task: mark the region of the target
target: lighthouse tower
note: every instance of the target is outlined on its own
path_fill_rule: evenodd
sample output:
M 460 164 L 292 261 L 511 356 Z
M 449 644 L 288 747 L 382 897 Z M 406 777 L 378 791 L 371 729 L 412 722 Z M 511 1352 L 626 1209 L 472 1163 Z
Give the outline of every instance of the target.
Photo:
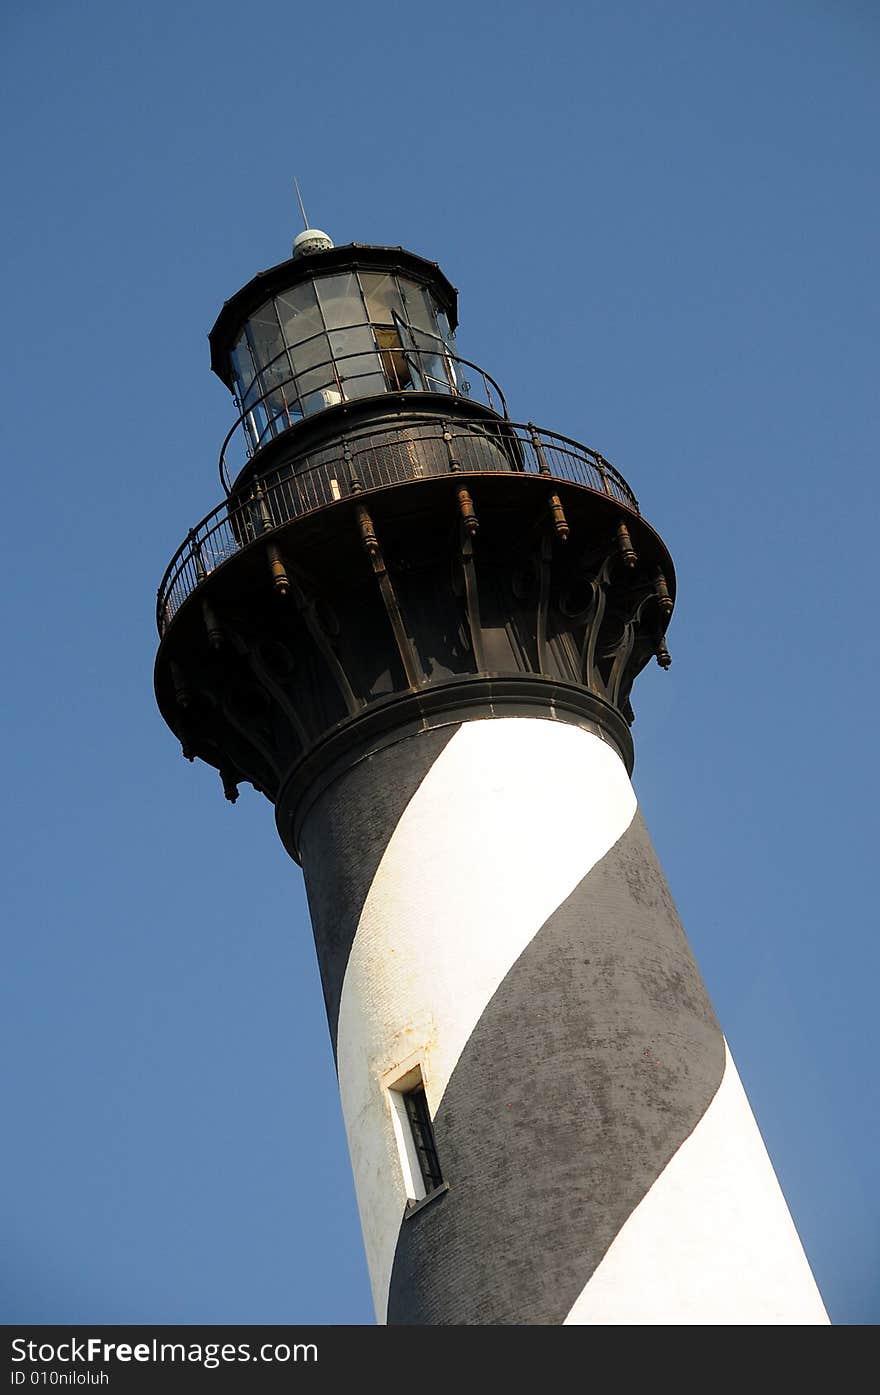
M 670 664 L 665 638 L 676 594 L 672 559 L 624 479 L 603 456 L 567 437 L 511 418 L 501 389 L 456 349 L 457 294 L 438 266 L 397 246 L 335 245 L 310 228 L 296 237 L 291 258 L 259 274 L 225 303 L 210 336 L 212 367 L 234 395 L 237 417 L 220 453 L 225 499 L 184 538 L 158 589 L 157 703 L 187 756 L 216 767 L 228 799 L 247 781 L 274 803 L 280 839 L 304 872 L 378 1321 L 399 1324 L 754 1324 L 827 1322 L 825 1310 L 642 820 L 632 786 L 631 687 L 646 663 Z

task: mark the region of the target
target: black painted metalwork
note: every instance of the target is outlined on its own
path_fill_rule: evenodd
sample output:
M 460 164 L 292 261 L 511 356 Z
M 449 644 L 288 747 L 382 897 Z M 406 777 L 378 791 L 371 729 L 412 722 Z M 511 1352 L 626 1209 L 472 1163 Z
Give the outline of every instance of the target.
M 218 769 L 227 799 L 246 781 L 275 803 L 278 829 L 290 854 L 297 858 L 300 821 L 327 775 L 407 730 L 501 714 L 539 715 L 595 730 L 632 765 L 630 692 L 637 675 L 653 656 L 663 668 L 670 662 L 664 638 L 676 595 L 673 562 L 624 478 L 601 454 L 563 435 L 509 419 L 501 389 L 453 349 L 456 293 L 436 266 L 399 249 L 353 247 L 316 252 L 260 274 L 225 306 L 211 336 L 213 367 L 249 399 L 220 451 L 227 498 L 190 531 L 167 567 L 157 595 L 156 700 L 189 760 L 198 757 Z M 349 272 L 365 318 L 336 332 L 328 306 Z M 308 392 L 326 395 L 310 412 L 296 355 L 326 341 L 330 353 L 309 366 Z M 324 327 L 318 334 L 283 316 L 309 301 L 311 282 Z M 349 330 L 370 338 L 370 371 L 350 373 L 350 361 L 365 356 L 344 343 Z M 229 441 L 241 439 L 249 413 L 255 422 L 235 479 L 227 469 Z M 389 321 L 367 318 L 379 276 L 388 275 Z M 486 389 L 481 401 L 467 388 L 461 365 Z M 242 341 L 251 355 L 232 359 Z M 397 315 L 395 295 L 412 324 Z
M 602 494 L 637 513 L 638 501 L 622 475 L 600 454 L 572 439 L 528 425 L 505 422 L 503 427 L 482 420 L 447 422 L 435 418 L 422 420 L 416 412 L 391 418 L 336 440 L 329 448 L 302 455 L 260 477 L 261 501 L 253 490 L 245 497 L 235 494 L 207 514 L 189 533 L 174 555 L 157 590 L 157 626 L 162 636 L 176 612 L 205 578 L 247 546 L 298 517 L 326 507 L 352 495 L 448 473 L 463 474 L 509 473 L 540 474 Z M 360 489 L 352 489 L 352 466 Z

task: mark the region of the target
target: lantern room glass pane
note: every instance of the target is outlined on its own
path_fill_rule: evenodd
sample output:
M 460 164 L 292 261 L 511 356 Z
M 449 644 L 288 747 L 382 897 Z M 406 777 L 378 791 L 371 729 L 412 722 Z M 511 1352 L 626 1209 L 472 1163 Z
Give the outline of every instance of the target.
M 288 372 L 288 381 L 276 390 L 270 391 L 264 400 L 264 407 L 268 418 L 270 435 L 277 435 L 295 423 L 301 414 L 296 403 L 295 395 L 289 380 L 289 369 Z
M 419 366 L 427 391 L 449 393 L 451 389 L 442 342 L 434 335 L 414 329 L 413 337 L 418 353 Z
M 456 352 L 456 342 L 447 315 L 442 311 L 438 311 L 437 318 L 441 336 L 449 349 L 454 355 Z
M 374 323 L 391 324 L 395 314 L 400 318 L 404 318 L 404 308 L 395 277 L 391 274 L 362 272 L 360 277 L 365 296 L 368 319 Z
M 292 386 L 293 391 L 303 404 L 306 398 L 323 389 L 335 389 L 339 387 L 334 374 L 325 367 L 313 369 L 307 369 L 296 374 Z
M 332 354 L 339 363 L 340 371 L 344 372 L 344 358 L 348 355 L 368 352 L 374 348 L 374 343 L 371 331 L 367 325 L 332 331 L 329 336 Z
M 294 376 L 291 391 L 298 401 L 304 414 L 308 415 L 344 400 L 335 363 L 326 333 L 311 338 L 290 351 L 294 369 Z
M 266 435 L 268 428 L 267 415 L 262 404 L 253 408 L 248 414 L 248 421 L 256 444 L 259 443 Z
M 259 389 L 255 384 L 256 371 L 248 341 L 244 332 L 238 342 L 232 350 L 230 355 L 236 391 L 239 401 L 243 407 L 249 405 L 259 394 Z
M 276 297 L 276 306 L 285 341 L 290 346 L 299 345 L 313 336 L 323 332 L 324 326 L 313 283 L 305 282 Z
M 326 334 L 320 334 L 309 339 L 290 351 L 294 373 L 293 390 L 301 399 L 321 388 L 328 386 L 334 387 L 338 386 L 329 343 Z
M 319 278 L 315 283 L 322 312 L 328 329 L 342 328 L 366 322 L 367 317 L 363 298 L 356 274 L 352 271 L 333 276 Z
M 435 307 L 429 292 L 420 284 L 400 278 L 400 285 L 405 305 L 404 317 L 412 327 L 439 336 Z
M 382 394 L 388 392 L 388 385 L 384 374 L 377 369 L 378 358 L 375 354 L 360 357 L 349 361 L 349 372 L 343 383 L 346 399 L 350 400 Z
M 340 388 L 331 383 L 313 391 L 304 393 L 301 398 L 304 415 L 310 415 L 332 406 L 338 405 L 345 400 Z
M 420 355 L 411 328 L 395 316 L 394 328 L 401 346 L 404 368 L 401 377 L 405 379 L 407 373 L 410 381 L 402 381 L 402 386 L 421 391 L 425 390 L 424 378 L 421 370 Z
M 290 356 L 296 371 L 299 372 L 306 368 L 315 368 L 323 364 L 324 371 L 332 374 L 331 351 L 327 335 L 323 333 L 311 337 L 290 350 Z
M 387 387 L 371 329 L 365 325 L 347 329 L 331 331 L 329 338 L 332 352 L 342 388 L 347 399 L 368 396 L 386 391 Z
M 270 364 L 274 365 L 279 355 L 283 355 L 284 345 L 274 303 L 270 301 L 250 317 L 247 326 L 247 333 L 256 366 L 259 370 L 264 370 Z

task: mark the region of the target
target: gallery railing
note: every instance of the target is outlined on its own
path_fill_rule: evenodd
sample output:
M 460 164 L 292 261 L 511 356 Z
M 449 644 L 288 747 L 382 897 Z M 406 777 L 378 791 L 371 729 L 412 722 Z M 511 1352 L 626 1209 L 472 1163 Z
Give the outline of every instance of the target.
M 232 495 L 191 530 L 170 561 L 157 595 L 157 626 L 162 636 L 179 608 L 209 574 L 254 542 L 298 517 L 357 494 L 451 473 L 520 473 L 542 475 L 575 484 L 610 498 L 638 513 L 638 501 L 621 474 L 600 454 L 569 438 L 535 427 L 532 423 L 439 421 L 433 416 L 401 423 L 386 421 L 286 465 L 254 481 L 246 496 Z
M 432 347 L 396 344 L 338 353 L 297 369 L 304 348 L 316 347 L 308 340 L 298 351 L 284 349 L 265 365 L 237 404 L 243 408 L 221 446 L 219 465 L 221 482 L 228 493 L 239 471 L 265 444 L 301 421 L 331 406 L 387 393 L 418 391 L 463 397 L 486 406 L 506 420 L 509 416 L 504 394 L 493 378 L 476 364 L 452 354 L 440 340 Z M 382 325 L 351 326 L 351 333 L 382 332 Z M 332 332 L 340 340 L 350 331 L 342 330 Z

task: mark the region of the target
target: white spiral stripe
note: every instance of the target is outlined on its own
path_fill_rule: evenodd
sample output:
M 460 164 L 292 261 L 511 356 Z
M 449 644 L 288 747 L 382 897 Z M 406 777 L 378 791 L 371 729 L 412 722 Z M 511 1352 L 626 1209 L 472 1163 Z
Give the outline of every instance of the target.
M 704 1115 L 622 1227 L 565 1320 L 566 1324 L 635 1325 L 798 1325 L 828 1323 L 827 1314 L 726 1042 L 723 1080 Z
M 430 1111 L 435 1115 L 450 1077 L 473 1030 L 503 979 L 545 922 L 630 826 L 637 802 L 620 756 L 600 738 L 570 724 L 535 718 L 504 718 L 466 722 L 444 749 L 408 805 L 390 839 L 365 902 L 346 968 L 336 1036 L 339 1083 L 377 1316 L 385 1322 L 392 1265 L 406 1196 L 384 1078 L 397 1064 L 417 1056 L 422 1060 Z

